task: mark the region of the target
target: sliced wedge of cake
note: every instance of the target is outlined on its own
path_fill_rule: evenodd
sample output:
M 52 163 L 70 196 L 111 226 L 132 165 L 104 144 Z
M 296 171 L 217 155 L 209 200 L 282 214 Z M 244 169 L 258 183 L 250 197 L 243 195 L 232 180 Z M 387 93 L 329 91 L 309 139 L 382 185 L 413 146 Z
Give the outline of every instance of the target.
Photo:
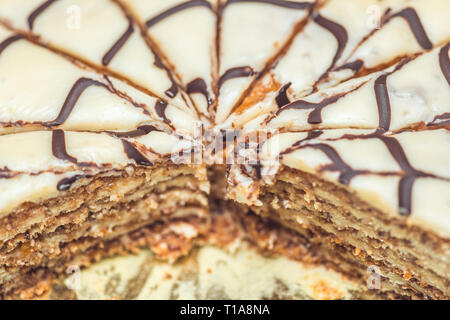
M 218 38 L 220 44 L 218 49 L 219 71 L 219 77 L 217 85 L 218 99 L 217 109 L 215 117 L 215 123 L 220 124 L 225 121 L 234 108 L 243 98 L 250 89 L 251 85 L 260 75 L 275 59 L 305 23 L 315 4 L 314 0 L 302 1 L 268 1 L 222 0 L 219 12 Z
M 217 0 L 197 0 L 193 1 L 177 0 L 160 0 L 156 1 L 136 0 L 120 0 L 137 18 L 148 36 L 175 71 L 180 78 L 186 90 L 191 96 L 200 113 L 205 119 L 209 119 L 209 114 L 215 101 L 215 96 L 213 83 L 215 79 L 216 47 Z
M 241 127 L 245 122 L 281 107 L 293 100 L 297 100 L 312 93 L 326 89 L 352 77 L 365 75 L 385 69 L 396 64 L 403 59 L 443 45 L 450 40 L 448 32 L 443 31 L 450 28 L 444 13 L 448 4 L 438 0 L 428 4 L 421 1 L 405 1 L 401 0 L 385 1 L 368 0 L 358 1 L 349 1 L 329 0 L 315 11 L 308 23 L 296 37 L 286 52 L 274 63 L 272 67 L 258 82 L 252 91 L 226 122 L 227 127 Z M 397 42 L 392 39 L 402 39 Z
M 134 130 L 140 126 L 150 124 L 155 121 L 159 121 L 162 128 L 192 132 L 195 124 L 195 119 L 192 115 L 157 98 L 147 95 L 119 80 L 93 71 L 85 66 L 78 64 L 29 41 L 23 36 L 0 27 L 0 75 L 2 86 L 0 97 L 1 104 L 0 121 L 0 133 L 4 133 L 38 129 L 55 128 L 92 131 L 107 130 Z
M 131 82 L 137 87 L 149 94 L 159 98 L 195 115 L 195 111 L 186 95 L 167 67 L 142 35 L 140 29 L 131 16 L 117 2 L 109 0 L 80 0 L 34 1 L 22 0 L 16 1 L 2 0 L 0 4 L 0 17 L 6 25 L 34 37 L 36 41 L 67 54 L 95 67 Z
M 408 130 L 395 134 L 353 129 L 303 132 L 288 132 L 275 135 L 260 146 L 260 164 L 249 171 L 243 167 L 230 175 L 230 182 L 238 186 L 251 177 L 255 178 L 253 185 L 247 185 L 246 190 L 253 190 L 242 202 L 250 204 L 253 211 L 295 230 L 303 237 L 314 253 L 340 270 L 352 276 L 368 282 L 369 288 L 381 296 L 443 299 L 449 296 L 449 271 L 450 252 L 448 215 L 450 211 L 450 176 L 448 172 L 450 132 L 447 127 L 413 131 Z M 278 163 L 278 171 L 272 168 Z M 258 174 L 264 180 L 257 180 Z

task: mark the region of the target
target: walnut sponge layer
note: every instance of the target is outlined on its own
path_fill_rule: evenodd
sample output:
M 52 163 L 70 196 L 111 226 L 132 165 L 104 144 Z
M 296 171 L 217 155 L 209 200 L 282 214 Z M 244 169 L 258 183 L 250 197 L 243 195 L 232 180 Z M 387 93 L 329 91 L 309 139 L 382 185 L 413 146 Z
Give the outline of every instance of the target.
M 24 286 L 23 281 L 31 283 L 29 275 L 45 269 L 55 273 L 63 272 L 65 266 L 71 261 L 82 259 L 86 252 L 95 251 L 97 256 L 102 256 L 101 249 L 104 245 L 118 241 L 126 247 L 128 239 L 125 235 L 131 235 L 159 222 L 164 223 L 174 222 L 174 230 L 188 239 L 193 238 L 202 233 L 202 225 L 209 221 L 208 199 L 209 184 L 203 167 L 169 165 L 156 167 L 128 167 L 124 170 L 110 171 L 93 176 L 81 177 L 57 198 L 44 199 L 39 203 L 24 203 L 14 210 L 1 218 L 0 237 L 0 290 L 5 294 Z M 157 250 L 157 257 L 168 260 L 174 260 L 179 256 L 188 252 L 184 247 L 189 247 L 189 240 L 184 245 L 174 238 L 161 234 Z M 187 224 L 181 226 L 178 219 L 187 219 Z M 93 260 L 86 254 L 87 261 Z M 110 250 L 105 248 L 105 255 Z
M 296 170 L 286 169 L 281 171 L 273 185 L 264 187 L 260 197 L 263 206 L 251 208 L 256 212 L 296 231 L 307 240 L 306 243 L 321 257 L 348 274 L 356 274 L 362 279 L 366 279 L 368 276 L 367 267 L 376 266 L 384 279 L 381 291 L 405 297 L 444 299 L 450 296 L 448 275 L 450 271 L 448 264 L 449 242 L 435 235 L 415 227 L 406 226 L 364 202 L 343 187 L 325 181 L 313 175 Z

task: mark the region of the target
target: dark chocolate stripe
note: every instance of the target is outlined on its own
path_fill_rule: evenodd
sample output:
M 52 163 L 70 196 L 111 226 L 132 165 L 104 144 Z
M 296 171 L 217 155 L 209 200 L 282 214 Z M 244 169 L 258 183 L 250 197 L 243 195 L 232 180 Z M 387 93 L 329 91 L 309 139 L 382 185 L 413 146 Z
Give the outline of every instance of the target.
M 291 103 L 285 106 L 277 111 L 276 116 L 282 112 L 286 110 L 293 109 L 304 110 L 308 110 L 312 109 L 313 111 L 309 114 L 308 119 L 308 123 L 313 124 L 318 124 L 322 122 L 322 118 L 321 115 L 322 109 L 331 104 L 334 103 L 349 92 L 343 93 L 324 99 L 320 102 L 316 103 L 309 102 L 302 100 L 298 100 Z M 350 92 L 357 90 L 355 89 Z
M 317 138 L 321 135 L 322 135 L 323 131 L 318 130 L 315 130 L 308 132 L 307 137 L 306 137 L 303 139 L 297 141 L 290 147 L 280 152 L 280 156 L 282 157 L 282 156 L 293 152 L 297 150 L 301 147 L 301 145 L 303 142 L 311 140 Z
M 157 67 L 165 71 L 171 82 L 171 87 L 165 91 L 165 94 L 170 98 L 174 98 L 177 94 L 179 89 L 177 84 L 170 70 L 163 62 L 154 49 L 150 45 L 149 48 L 151 51 L 155 59 L 154 64 Z
M 322 27 L 328 30 L 337 40 L 338 46 L 332 61 L 331 64 L 327 70 L 327 72 L 332 69 L 335 65 L 338 59 L 340 58 L 348 40 L 347 32 L 344 27 L 330 20 L 325 18 L 319 14 L 313 14 L 313 20 Z
M 377 78 L 374 83 L 374 89 L 376 98 L 379 117 L 379 123 L 377 131 L 386 132 L 389 130 L 391 121 L 391 108 L 389 96 L 389 92 L 387 86 L 387 77 L 399 70 L 412 59 L 410 58 L 405 58 L 398 64 L 392 72 L 382 75 Z
M 364 173 L 364 171 L 359 171 L 355 170 L 345 163 L 335 149 L 328 145 L 320 143 L 321 144 L 313 144 L 305 146 L 308 147 L 319 150 L 326 154 L 328 158 L 332 161 L 332 164 L 327 165 L 321 168 L 321 171 L 329 170 L 330 171 L 336 171 L 340 172 L 339 179 L 338 179 L 340 183 L 347 185 L 349 184 L 352 178 L 359 174 Z
M 19 40 L 24 38 L 24 36 L 20 35 L 14 35 L 12 36 L 7 38 L 0 43 L 0 54 L 10 45 L 15 42 Z
M 419 177 L 424 177 L 428 175 L 424 173 L 419 171 L 418 171 L 412 167 L 408 160 L 404 151 L 397 139 L 390 137 L 379 135 L 378 138 L 385 144 L 392 156 L 398 164 L 400 168 L 404 171 L 405 175 L 400 181 L 399 186 L 398 192 L 399 200 L 399 213 L 406 216 L 410 215 L 411 211 L 412 201 L 411 203 L 412 194 L 412 190 L 415 179 Z
M 155 105 L 155 110 L 158 116 L 161 117 L 166 124 L 170 124 L 170 121 L 165 114 L 167 106 L 167 103 L 161 100 L 158 100 Z
M 417 176 L 411 175 L 407 175 L 403 177 L 402 177 L 400 181 L 399 180 L 398 192 L 399 210 L 399 214 L 403 216 L 408 216 L 411 214 L 412 200 L 412 195 L 413 187 L 416 177 Z
M 122 140 L 125 152 L 128 158 L 134 160 L 137 164 L 145 166 L 152 166 L 153 164 L 136 149 L 133 144 L 126 140 Z
M 395 138 L 382 135 L 378 135 L 380 136 L 377 136 L 386 146 L 395 160 L 397 162 L 401 169 L 407 173 L 416 172 L 416 170 L 412 168 L 408 160 L 404 151 L 399 142 Z
M 83 78 L 78 79 L 71 89 L 56 119 L 48 122 L 45 122 L 42 124 L 48 127 L 58 126 L 64 123 L 68 119 L 82 93 L 89 87 L 93 85 L 100 86 L 109 89 L 105 84 L 98 81 L 83 77 Z
M 218 88 L 220 89 L 225 82 L 229 80 L 235 78 L 253 76 L 255 73 L 251 67 L 247 66 L 244 67 L 238 67 L 232 68 L 226 71 L 220 78 L 218 82 Z
M 57 186 L 57 190 L 61 191 L 65 191 L 69 189 L 72 185 L 73 184 L 80 179 L 85 178 L 89 178 L 93 176 L 87 175 L 75 175 L 75 176 L 67 178 L 65 178 L 58 182 Z
M 165 93 L 169 98 L 173 98 L 177 95 L 178 91 L 178 86 L 171 76 L 169 76 L 170 79 L 172 83 L 171 87 L 165 91 Z
M 145 24 L 146 28 L 149 28 L 166 18 L 170 16 L 183 10 L 198 6 L 201 6 L 206 7 L 212 11 L 212 7 L 211 3 L 205 0 L 192 0 L 180 4 L 173 7 L 169 9 L 146 21 Z
M 286 8 L 293 9 L 308 9 L 312 8 L 315 4 L 314 2 L 300 2 L 281 0 L 228 0 L 226 4 L 227 5 L 229 5 L 235 3 L 241 3 L 250 2 L 268 4 Z
M 151 125 L 145 125 L 139 127 L 135 130 L 124 132 L 106 132 L 109 134 L 119 138 L 130 138 L 142 136 L 147 134 L 153 131 L 157 131 L 161 132 L 161 130 L 160 130 L 155 127 Z
M 386 82 L 388 74 L 384 74 L 379 77 L 375 80 L 374 87 L 377 104 L 379 117 L 379 123 L 378 127 L 385 132 L 389 130 L 391 119 L 391 109 L 389 95 Z
M 289 82 L 289 83 L 283 86 L 279 91 L 275 99 L 278 106 L 280 108 L 284 106 L 289 104 L 290 102 L 289 98 L 287 96 L 287 91 L 291 85 L 291 82 Z
M 450 85 L 450 61 L 449 56 L 450 42 L 443 47 L 441 49 L 439 53 L 439 61 L 440 67 L 445 78 L 448 84 Z
M 68 154 L 66 149 L 65 134 L 63 130 L 57 129 L 59 130 L 54 130 L 52 133 L 52 152 L 55 157 L 62 160 L 71 162 L 78 165 L 79 164 L 77 159 L 73 157 Z
M 197 78 L 189 83 L 186 88 L 186 92 L 189 94 L 198 93 L 202 94 L 205 98 L 207 102 L 208 105 L 211 105 L 213 101 L 212 100 L 208 91 L 207 85 L 205 81 L 201 78 Z
M 33 28 L 34 22 L 36 18 L 52 4 L 57 0 L 47 0 L 39 6 L 29 15 L 28 20 L 28 25 L 30 30 L 34 29 Z
M 134 32 L 133 23 L 130 17 L 127 17 L 128 19 L 129 24 L 127 29 L 125 32 L 117 41 L 108 51 L 103 57 L 102 59 L 102 63 L 105 67 L 106 66 L 110 63 L 113 58 L 117 53 L 123 46 L 132 34 Z
M 356 73 L 357 72 L 363 67 L 363 61 L 359 59 L 352 62 L 350 62 L 336 68 L 335 71 L 341 71 L 339 70 L 349 69 Z
M 427 50 L 432 49 L 433 46 L 427 35 L 419 18 L 415 9 L 411 7 L 409 7 L 391 15 L 388 15 L 386 19 L 384 19 L 383 24 L 387 23 L 392 19 L 396 17 L 401 17 L 406 20 L 416 40 L 423 49 Z
M 450 125 L 450 112 L 449 112 L 437 116 L 436 115 L 432 122 L 428 124 L 428 126 L 432 126 L 436 125 L 443 126 Z

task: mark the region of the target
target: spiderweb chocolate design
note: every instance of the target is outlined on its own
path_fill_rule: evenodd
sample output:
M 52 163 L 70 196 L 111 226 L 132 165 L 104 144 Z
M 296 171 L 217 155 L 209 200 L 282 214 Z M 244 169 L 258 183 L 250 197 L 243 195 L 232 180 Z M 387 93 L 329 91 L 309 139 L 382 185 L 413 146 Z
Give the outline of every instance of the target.
M 30 287 L 39 287 L 64 273 L 69 266 L 86 267 L 101 258 L 149 247 L 158 258 L 172 262 L 190 253 L 193 247 L 209 244 L 230 248 L 244 239 L 268 254 L 280 254 L 309 263 L 323 263 L 364 284 L 374 268 L 382 285 L 366 293 L 373 298 L 450 298 L 450 168 L 450 20 L 446 17 L 450 4 L 444 0 L 378 1 L 306 0 L 52 0 L 48 1 L 0 0 L 0 151 L 0 268 L 0 294 L 4 297 L 33 297 L 39 293 Z M 79 14 L 79 25 L 66 24 L 67 14 Z

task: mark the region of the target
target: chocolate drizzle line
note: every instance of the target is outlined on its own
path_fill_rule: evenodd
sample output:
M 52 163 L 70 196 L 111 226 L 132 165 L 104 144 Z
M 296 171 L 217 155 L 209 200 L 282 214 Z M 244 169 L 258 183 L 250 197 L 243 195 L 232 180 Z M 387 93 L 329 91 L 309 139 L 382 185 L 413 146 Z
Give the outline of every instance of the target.
M 158 100 L 155 105 L 155 110 L 158 116 L 161 117 L 166 124 L 170 124 L 171 123 L 170 121 L 165 114 L 167 106 L 167 103 L 161 100 Z
M 217 85 L 219 89 L 220 91 L 220 89 L 224 83 L 225 82 L 229 80 L 235 78 L 253 76 L 255 73 L 251 67 L 247 66 L 244 67 L 238 67 L 232 68 L 226 71 L 220 78 Z
M 135 130 L 124 132 L 106 132 L 109 134 L 119 138 L 131 138 L 143 136 L 153 131 L 157 131 L 162 132 L 162 131 L 151 125 L 144 125 L 139 127 Z
M 340 58 L 348 40 L 348 36 L 347 32 L 344 27 L 330 20 L 325 18 L 319 14 L 313 13 L 312 17 L 314 21 L 322 27 L 328 30 L 336 39 L 338 43 L 338 46 L 330 66 L 325 73 L 325 74 L 334 67 L 338 59 Z
M 367 173 L 367 171 L 361 171 L 355 170 L 345 163 L 336 151 L 330 145 L 319 143 L 321 144 L 314 144 L 308 145 L 308 147 L 319 150 L 326 154 L 328 158 L 332 161 L 332 164 L 327 165 L 322 167 L 320 171 L 326 171 L 324 170 L 332 171 L 336 171 L 340 172 L 338 180 L 341 184 L 348 185 L 353 177 L 362 173 Z
M 389 95 L 386 82 L 388 74 L 384 74 L 379 77 L 375 80 L 374 87 L 379 117 L 379 128 L 385 132 L 389 130 L 391 119 L 391 109 Z
M 89 87 L 93 85 L 99 86 L 108 89 L 108 88 L 105 84 L 98 81 L 83 77 L 83 78 L 78 79 L 71 89 L 56 119 L 48 122 L 45 122 L 42 124 L 48 127 L 58 126 L 64 123 L 68 119 L 82 93 Z
M 52 131 L 52 152 L 55 157 L 61 160 L 68 161 L 75 164 L 79 166 L 89 166 L 90 164 L 88 163 L 78 162 L 78 160 L 72 156 L 68 154 L 66 149 L 65 134 L 63 130 L 57 129 L 59 130 L 56 130 Z
M 398 17 L 405 19 L 416 40 L 421 47 L 426 50 L 432 49 L 433 45 L 429 39 L 417 13 L 414 8 L 408 7 L 396 13 L 391 13 L 391 9 L 388 9 L 381 20 L 381 28 L 392 19 Z M 352 62 L 349 62 L 335 69 L 335 71 L 339 71 L 345 69 L 350 69 L 355 73 L 361 70 L 364 64 L 363 61 L 358 59 Z M 360 45 L 376 32 L 377 32 L 381 29 L 375 29 L 359 43 Z
M 0 54 L 10 45 L 18 40 L 23 39 L 24 39 L 24 36 L 20 35 L 14 35 L 12 36 L 7 38 L 0 43 Z
M 399 195 L 399 213 L 406 216 L 410 215 L 412 202 L 411 203 L 413 185 L 416 178 L 430 176 L 425 173 L 418 171 L 411 166 L 409 162 L 403 149 L 398 141 L 394 138 L 380 135 L 378 137 L 386 146 L 391 154 L 405 174 L 401 179 L 399 183 L 398 191 Z
M 34 22 L 36 18 L 52 4 L 57 0 L 47 0 L 39 6 L 29 15 L 28 20 L 28 25 L 30 30 L 34 29 L 33 28 Z
M 397 17 L 401 17 L 406 20 L 412 32 L 418 43 L 423 49 L 428 50 L 432 49 L 433 46 L 427 35 L 419 18 L 415 9 L 411 7 L 409 7 L 391 15 L 388 14 L 387 18 L 384 19 L 383 24 L 387 23 L 393 18 Z
M 382 75 L 377 78 L 374 83 L 374 89 L 376 98 L 379 117 L 379 123 L 377 131 L 387 132 L 389 130 L 391 121 L 391 108 L 389 96 L 389 92 L 387 86 L 387 77 L 400 69 L 407 63 L 412 59 L 406 58 L 399 63 L 392 72 Z
M 213 102 L 208 91 L 207 85 L 205 81 L 201 78 L 197 78 L 190 82 L 186 87 L 186 92 L 189 94 L 198 93 L 202 94 L 205 98 L 209 107 Z
M 82 178 L 89 178 L 93 176 L 87 175 L 75 175 L 75 176 L 67 178 L 65 178 L 58 182 L 57 186 L 57 190 L 61 191 L 65 191 L 69 189 L 70 189 L 71 185 L 75 183 L 77 181 Z
M 280 153 L 281 158 L 282 156 L 293 152 L 301 148 L 301 144 L 306 141 L 310 140 L 315 139 L 322 135 L 323 131 L 317 130 L 313 130 L 308 132 L 307 137 L 296 142 L 290 147 Z
M 309 9 L 313 7 L 314 6 L 314 2 L 300 2 L 281 0 L 228 0 L 226 4 L 227 5 L 235 3 L 240 3 L 251 2 L 267 4 L 278 6 L 291 9 Z
M 126 31 L 108 51 L 103 57 L 102 60 L 102 65 L 107 66 L 120 49 L 121 49 L 132 34 L 134 32 L 133 23 L 130 17 L 127 17 L 129 25 Z
M 433 120 L 428 126 L 432 126 L 436 125 L 443 126 L 450 125 L 450 112 L 448 112 L 443 114 L 435 116 L 435 117 Z
M 345 69 L 349 69 L 356 73 L 357 72 L 362 68 L 364 64 L 362 60 L 358 59 L 357 60 L 345 64 L 336 68 L 335 71 L 340 71 Z
M 279 91 L 275 99 L 278 106 L 280 108 L 290 103 L 290 101 L 288 97 L 287 96 L 287 91 L 291 85 L 291 82 L 289 82 L 289 83 L 283 86 Z
M 168 67 L 164 64 L 162 60 L 158 55 L 154 48 L 146 41 L 146 42 L 152 53 L 155 59 L 154 64 L 157 67 L 165 71 L 168 76 L 170 81 L 171 81 L 171 87 L 165 91 L 165 93 L 168 97 L 173 98 L 177 95 L 179 89 L 177 84 L 174 79 L 172 74 Z M 145 35 L 143 39 L 146 39 Z
M 146 21 L 145 24 L 146 28 L 149 28 L 166 18 L 178 12 L 192 7 L 201 6 L 206 7 L 211 10 L 212 10 L 212 8 L 211 3 L 205 0 L 192 0 L 180 4 L 173 7 L 169 9 Z
M 320 124 L 322 121 L 322 116 L 321 114 L 323 109 L 329 105 L 334 103 L 343 97 L 352 92 L 357 90 L 367 82 L 363 82 L 363 83 L 349 91 L 338 94 L 327 98 L 317 103 L 310 102 L 303 100 L 297 100 L 286 105 L 277 111 L 273 117 L 269 118 L 268 122 L 269 122 L 283 111 L 291 109 L 306 110 L 312 110 L 309 115 L 307 120 L 309 124 Z
M 121 139 L 122 143 L 124 147 L 124 150 L 128 158 L 134 160 L 137 164 L 145 166 L 152 166 L 153 164 L 136 149 L 133 145 L 133 144 L 126 140 Z
M 441 49 L 439 53 L 439 61 L 440 67 L 445 78 L 448 84 L 450 85 L 450 61 L 449 56 L 450 42 L 443 47 Z

